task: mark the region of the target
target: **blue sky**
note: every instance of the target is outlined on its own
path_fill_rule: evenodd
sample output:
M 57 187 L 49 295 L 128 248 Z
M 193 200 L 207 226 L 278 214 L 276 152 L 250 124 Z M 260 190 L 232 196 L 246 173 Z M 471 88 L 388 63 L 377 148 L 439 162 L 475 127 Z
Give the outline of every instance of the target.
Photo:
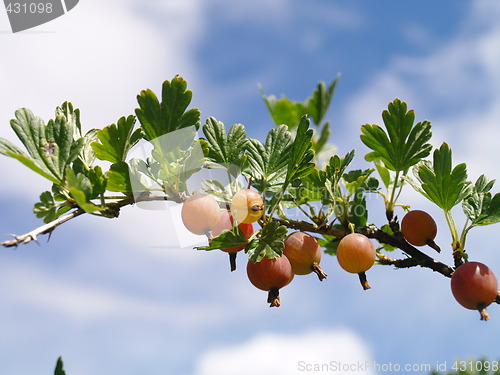
M 359 140 L 359 126 L 365 123 L 380 123 L 380 113 L 393 98 L 400 97 L 416 110 L 417 120 L 432 120 L 435 146 L 446 140 L 454 151 L 454 162 L 467 162 L 471 180 L 485 172 L 490 178 L 498 177 L 500 85 L 500 7 L 496 1 L 325 1 L 263 0 L 240 2 L 224 0 L 151 1 L 82 0 L 70 13 L 52 22 L 19 34 L 11 34 L 6 14 L 0 11 L 0 137 L 14 139 L 8 123 L 17 108 L 27 107 L 48 121 L 57 105 L 68 99 L 81 109 L 85 129 L 105 126 L 134 111 L 137 93 L 148 87 L 158 92 L 163 81 L 180 73 L 194 92 L 193 104 L 201 109 L 203 119 L 211 115 L 227 124 L 244 123 L 249 135 L 262 140 L 272 125 L 260 95 L 258 84 L 268 93 L 303 101 L 320 80 L 329 82 L 340 72 L 341 77 L 329 117 L 333 127 L 331 140 L 342 155 L 355 147 L 358 166 L 369 167 L 362 159 L 366 150 Z M 105 374 L 174 374 L 178 375 L 265 374 L 308 374 L 299 369 L 298 362 L 316 363 L 374 361 L 380 364 L 449 364 L 455 359 L 485 356 L 495 360 L 500 316 L 497 305 L 490 308 L 491 322 L 480 322 L 477 313 L 460 308 L 451 295 L 448 280 L 426 269 L 396 270 L 384 267 L 373 267 L 368 276 L 373 289 L 365 293 L 353 277 L 343 272 L 333 258 L 325 256 L 322 263 L 330 277 L 321 284 L 315 277 L 297 277 L 282 293 L 282 307 L 269 310 L 264 293 L 253 288 L 246 279 L 244 257 L 239 257 L 237 273 L 229 273 L 226 255 L 219 252 L 201 253 L 178 246 L 176 210 L 154 211 L 128 207 L 117 221 L 82 216 L 54 232 L 50 241 L 2 251 L 0 266 L 0 374 L 26 375 L 51 372 L 59 354 L 66 360 L 68 375 Z M 0 233 L 23 233 L 41 224 L 30 212 L 40 193 L 51 186 L 13 161 L 3 157 L 0 166 Z M 493 239 L 497 226 L 472 231 L 468 247 L 471 256 L 500 273 L 500 259 Z M 437 241 L 446 245 L 450 240 L 438 210 L 407 188 L 404 201 L 435 214 L 441 229 Z M 437 259 L 450 263 L 450 254 L 436 255 Z

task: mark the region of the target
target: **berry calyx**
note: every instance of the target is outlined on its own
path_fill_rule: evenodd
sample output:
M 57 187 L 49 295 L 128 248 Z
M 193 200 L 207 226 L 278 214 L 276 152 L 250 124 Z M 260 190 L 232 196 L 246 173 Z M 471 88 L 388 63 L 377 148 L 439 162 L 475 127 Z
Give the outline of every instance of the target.
M 319 265 L 322 255 L 322 250 L 316 238 L 304 232 L 294 232 L 288 235 L 285 240 L 283 254 L 286 255 L 290 262 L 292 267 L 292 272 L 297 275 L 305 275 L 314 272 L 318 275 L 319 280 L 321 281 L 327 277 L 327 274 L 323 271 Z
M 259 193 L 253 190 L 249 189 L 245 189 L 237 192 L 233 197 L 231 203 L 231 210 L 238 223 L 244 223 L 249 224 L 255 222 L 261 218 L 264 212 L 264 203 Z
M 371 287 L 367 281 L 365 272 L 372 267 L 376 258 L 376 252 L 375 247 L 369 238 L 359 233 L 351 233 L 342 238 L 337 247 L 337 259 L 341 267 L 346 271 L 350 273 L 356 273 L 359 275 L 360 281 L 364 290 L 370 289 Z
M 431 215 L 424 211 L 418 210 L 412 210 L 404 216 L 401 222 L 401 231 L 407 242 L 415 246 L 421 246 L 428 245 L 440 253 L 440 248 L 434 241 L 437 234 L 437 225 Z
M 225 210 L 220 212 L 220 217 L 217 225 L 213 228 L 212 233 L 214 237 L 218 236 L 222 231 L 227 230 L 232 230 L 234 220 L 232 215 L 230 211 Z M 242 245 L 223 249 L 220 250 L 229 254 L 230 263 L 230 267 L 231 271 L 236 271 L 236 253 L 246 248 L 246 244 Z M 240 223 L 238 226 L 248 240 L 252 236 L 254 232 L 252 224 Z
M 294 276 L 291 265 L 288 259 L 284 254 L 280 257 L 276 257 L 272 259 L 265 257 L 260 261 L 255 263 L 249 261 L 247 265 L 247 276 L 251 283 L 257 288 L 268 292 L 268 297 L 267 302 L 270 303 L 270 307 L 279 307 L 281 304 L 279 294 L 279 290 L 287 285 L 292 281 Z
M 211 231 L 219 221 L 220 215 L 220 208 L 218 203 L 212 196 L 202 193 L 190 195 L 183 204 L 181 211 L 181 216 L 184 226 L 191 232 L 198 235 L 202 235 L 204 234 L 211 239 Z
M 468 309 L 474 310 L 478 310 L 480 313 L 481 320 L 488 320 L 489 316 L 486 309 L 497 297 L 498 291 L 498 283 L 496 278 L 492 271 L 485 265 L 479 262 L 467 262 L 458 267 L 454 272 L 451 279 L 451 286 L 452 294 L 459 304 Z

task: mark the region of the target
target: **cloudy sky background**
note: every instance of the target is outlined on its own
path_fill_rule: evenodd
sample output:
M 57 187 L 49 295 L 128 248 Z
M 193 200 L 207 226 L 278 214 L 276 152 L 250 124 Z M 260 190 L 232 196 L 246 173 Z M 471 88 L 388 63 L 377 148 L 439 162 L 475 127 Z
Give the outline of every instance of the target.
M 53 22 L 25 32 L 12 35 L 5 12 L 0 12 L 0 137 L 15 139 L 8 123 L 17 108 L 27 107 L 46 120 L 52 118 L 55 107 L 68 100 L 81 109 L 84 129 L 106 126 L 135 111 L 137 93 L 148 87 L 159 93 L 163 81 L 180 73 L 194 92 L 193 106 L 201 108 L 203 120 L 210 115 L 228 124 L 243 122 L 249 135 L 262 140 L 272 125 L 258 90 L 259 82 L 268 94 L 285 94 L 296 101 L 306 99 L 319 81 L 330 82 L 338 73 L 342 74 L 331 110 L 332 138 L 342 156 L 355 147 L 358 166 L 367 167 L 362 157 L 366 150 L 359 140 L 359 125 L 381 122 L 380 113 L 397 96 L 416 110 L 417 120 L 432 120 L 435 147 L 447 140 L 454 152 L 454 163 L 467 162 L 471 180 L 484 173 L 491 178 L 499 177 L 497 156 L 500 145 L 500 6 L 495 0 L 471 1 L 318 1 L 301 2 L 290 0 L 235 2 L 224 0 L 151 1 L 83 0 L 71 12 Z M 50 373 L 59 354 L 65 358 L 68 375 L 107 374 L 161 374 L 194 375 L 303 373 L 298 362 L 315 363 L 375 361 L 379 364 L 449 364 L 457 358 L 497 357 L 498 306 L 490 307 L 491 322 L 479 322 L 478 313 L 461 308 L 451 296 L 448 280 L 426 269 L 398 270 L 376 266 L 367 274 L 373 289 L 362 291 L 356 278 L 343 272 L 334 258 L 325 257 L 322 264 L 330 277 L 321 284 L 315 277 L 297 277 L 282 293 L 282 307 L 269 310 L 264 292 L 254 289 L 246 279 L 244 256 L 239 256 L 237 273 L 229 273 L 226 253 L 178 249 L 175 209 L 158 211 L 127 207 L 118 221 L 83 216 L 56 230 L 50 241 L 2 251 L 0 266 L 0 374 L 25 375 Z M 0 233 L 23 233 L 41 224 L 30 211 L 39 194 L 51 185 L 5 156 L 0 162 Z M 500 274 L 500 258 L 495 237 L 498 226 L 472 231 L 467 248 L 473 259 L 485 262 Z M 450 240 L 443 220 L 437 242 L 444 247 Z M 426 203 L 407 189 L 405 201 L 417 205 Z M 435 257 L 450 264 L 450 255 L 445 252 Z M 424 208 L 439 217 L 439 211 L 429 204 Z M 458 209 L 457 222 L 463 223 Z

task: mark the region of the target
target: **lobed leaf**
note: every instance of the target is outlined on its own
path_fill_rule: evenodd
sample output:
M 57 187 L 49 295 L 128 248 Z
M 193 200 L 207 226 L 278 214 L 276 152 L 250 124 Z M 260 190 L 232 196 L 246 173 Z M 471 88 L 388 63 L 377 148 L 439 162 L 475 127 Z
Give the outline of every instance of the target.
M 492 224 L 500 222 L 500 193 L 495 194 L 493 197 L 490 191 L 495 181 L 496 180 L 488 181 L 484 175 L 481 175 L 472 187 L 470 195 L 463 201 L 462 206 L 464 212 L 471 222 L 471 226 L 479 226 Z
M 281 125 L 271 130 L 268 134 L 265 145 L 262 145 L 257 139 L 249 139 L 247 145 L 247 151 L 248 159 L 251 169 L 249 172 L 255 184 L 272 190 L 274 186 L 278 188 L 284 183 L 287 172 L 287 168 L 290 156 L 290 146 L 292 143 L 292 136 L 286 125 Z
M 447 143 L 443 143 L 440 149 L 435 150 L 433 156 L 433 163 L 422 163 L 414 170 L 421 186 L 411 183 L 414 187 L 430 200 L 436 204 L 445 211 L 449 211 L 456 205 L 462 201 L 470 192 L 470 184 L 467 180 L 466 166 L 464 163 L 456 165 L 452 170 L 452 152 Z
M 291 148 L 290 156 L 287 169 L 286 181 L 289 182 L 307 176 L 314 168 L 314 163 L 311 162 L 314 156 L 314 151 L 311 150 L 312 142 L 313 130 L 309 128 L 309 119 L 305 116 L 302 118 L 298 127 L 296 136 Z
M 134 126 L 136 121 L 136 117 L 132 115 L 125 117 L 121 117 L 116 123 L 97 131 L 97 137 L 100 142 L 93 142 L 91 145 L 96 157 L 101 160 L 108 161 L 112 163 L 118 163 L 126 160 L 127 155 L 130 150 L 143 136 L 141 128 L 134 131 Z
M 221 165 L 227 168 L 234 175 L 238 175 L 245 167 L 247 158 L 244 154 L 248 142 L 245 129 L 242 124 L 236 124 L 231 127 L 227 135 L 224 124 L 211 117 L 202 128 L 208 143 L 208 159 L 213 162 Z
M 239 227 L 240 226 L 236 226 L 231 230 L 225 230 L 221 232 L 218 236 L 213 238 L 210 242 L 208 246 L 195 247 L 199 250 L 204 250 L 225 249 L 242 245 L 247 244 L 248 240 L 243 232 Z
M 128 164 L 124 162 L 114 163 L 116 164 L 111 165 L 110 170 L 106 173 L 107 183 L 107 190 L 117 192 L 121 192 L 125 194 L 129 194 L 133 192 L 131 182 L 129 168 Z
M 56 366 L 54 373 L 54 375 L 66 375 L 66 373 L 64 369 L 63 360 L 62 362 L 62 357 L 59 357 L 57 361 Z
M 287 228 L 281 225 L 277 222 L 269 222 L 262 228 L 262 232 L 260 237 L 252 240 L 247 246 L 245 250 L 250 261 L 254 263 L 258 262 L 265 257 L 271 259 L 282 256 L 284 247 L 284 240 L 287 234 Z
M 29 110 L 24 108 L 16 111 L 16 118 L 11 121 L 11 127 L 26 148 L 26 153 L 5 139 L 0 139 L 0 153 L 15 158 L 29 168 L 56 184 L 61 184 L 64 179 L 64 174 L 67 166 L 73 162 L 80 154 L 85 144 L 84 138 L 74 138 L 79 132 L 79 112 L 71 108 L 69 103 L 65 103 L 62 107 L 57 107 L 55 120 L 50 120 L 46 126 L 42 119 L 36 116 Z
M 373 150 L 364 157 L 368 161 L 381 160 L 387 168 L 394 171 L 404 171 L 408 169 L 430 154 L 432 147 L 428 142 L 432 135 L 430 122 L 426 121 L 420 122 L 414 125 L 415 115 L 413 110 L 408 111 L 406 103 L 396 99 L 388 105 L 388 110 L 383 111 L 382 116 L 386 130 L 377 125 L 366 124 L 361 127 L 362 132 L 361 139 L 364 144 Z
M 307 108 L 303 103 L 297 102 L 292 102 L 291 100 L 284 96 L 278 99 L 273 95 L 267 96 L 263 93 L 262 95 L 264 100 L 273 120 L 277 126 L 283 125 L 287 125 L 289 129 L 295 129 L 299 123 L 301 118 L 307 113 Z
M 61 204 L 56 204 L 53 197 L 51 192 L 47 191 L 40 194 L 40 202 L 36 203 L 33 210 L 37 218 L 42 218 L 46 224 L 56 219 L 65 213 L 69 211 L 72 207 L 68 202 Z
M 194 109 L 186 110 L 192 99 L 192 92 L 187 89 L 187 82 L 179 76 L 175 76 L 171 81 L 165 81 L 162 86 L 162 99 L 161 103 L 152 90 L 143 90 L 137 98 L 140 107 L 136 109 L 136 113 L 147 140 L 152 140 L 171 132 L 193 126 L 197 129 L 199 128 L 200 113 L 198 109 Z
M 306 106 L 308 115 L 312 118 L 313 122 L 317 125 L 321 124 L 328 110 L 336 88 L 340 76 L 338 74 L 327 88 L 325 83 L 323 82 L 318 83 L 317 87 L 310 98 L 306 102 Z

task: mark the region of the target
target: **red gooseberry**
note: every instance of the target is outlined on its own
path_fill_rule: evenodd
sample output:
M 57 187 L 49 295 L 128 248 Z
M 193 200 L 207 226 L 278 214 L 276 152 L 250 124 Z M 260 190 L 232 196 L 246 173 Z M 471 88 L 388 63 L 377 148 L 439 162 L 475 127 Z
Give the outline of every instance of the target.
M 281 303 L 279 295 L 279 290 L 289 284 L 292 280 L 294 276 L 291 265 L 288 259 L 284 254 L 280 257 L 276 257 L 272 259 L 265 257 L 260 261 L 255 263 L 248 261 L 247 266 L 247 276 L 251 283 L 257 288 L 268 292 L 268 297 L 267 302 L 270 303 L 270 307 L 279 307 Z
M 375 246 L 369 238 L 359 233 L 351 233 L 342 238 L 337 247 L 337 259 L 340 265 L 346 272 L 358 274 L 362 285 L 365 290 L 370 288 L 366 278 L 365 272 L 372 267 L 376 258 L 376 253 Z
M 297 275 L 305 275 L 315 271 L 321 281 L 327 277 L 327 274 L 323 271 L 319 265 L 322 255 L 322 250 L 316 238 L 305 232 L 297 231 L 288 235 L 284 242 L 284 247 L 283 254 L 287 256 L 291 264 L 293 273 Z
M 485 265 L 479 262 L 466 262 L 458 267 L 454 272 L 451 279 L 451 286 L 452 294 L 459 304 L 468 309 L 477 310 L 480 312 L 481 320 L 488 320 L 489 316 L 486 309 L 497 297 L 498 291 L 498 283 L 496 278 L 492 271 Z
M 234 219 L 230 211 L 224 210 L 220 212 L 220 217 L 217 225 L 213 228 L 212 233 L 214 237 L 218 236 L 222 231 L 227 230 L 233 230 L 233 223 Z M 230 265 L 232 271 L 236 270 L 236 253 L 242 250 L 246 247 L 246 243 L 242 245 L 223 249 L 220 250 L 229 253 Z M 248 240 L 252 236 L 254 232 L 252 224 L 239 223 L 238 226 Z
M 437 225 L 431 215 L 424 211 L 418 210 L 412 210 L 404 216 L 401 222 L 401 231 L 407 242 L 415 246 L 421 246 L 428 245 L 430 246 L 439 252 L 440 248 L 435 244 L 434 240 L 437 234 Z

